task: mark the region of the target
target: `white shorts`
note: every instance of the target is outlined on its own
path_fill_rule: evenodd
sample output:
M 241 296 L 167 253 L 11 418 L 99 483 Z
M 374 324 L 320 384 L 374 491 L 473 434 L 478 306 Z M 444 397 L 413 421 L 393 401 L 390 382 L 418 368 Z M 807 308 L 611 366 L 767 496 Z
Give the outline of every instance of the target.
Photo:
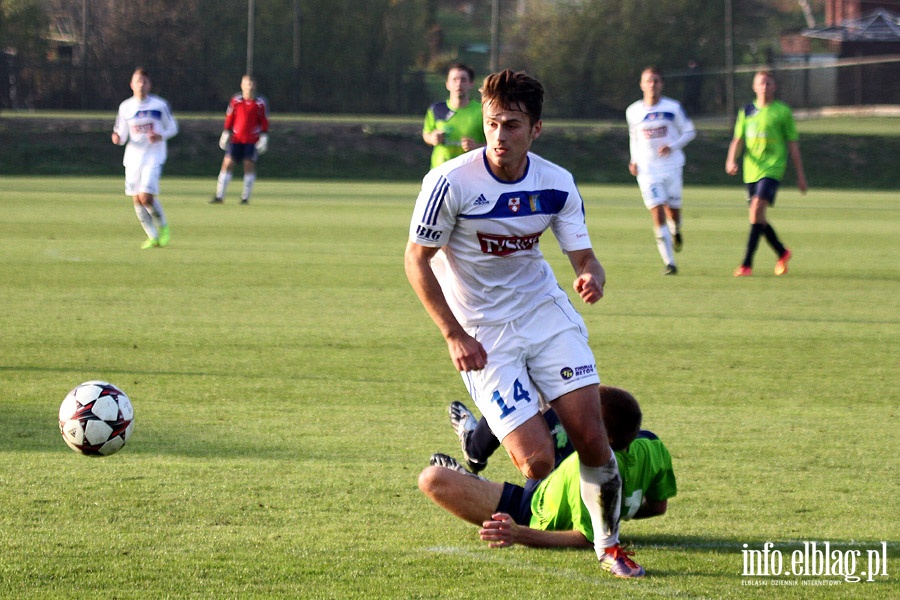
M 136 165 L 134 166 L 126 166 L 125 171 L 125 194 L 128 196 L 134 196 L 143 193 L 148 193 L 155 196 L 159 194 L 159 183 L 162 172 L 162 165 Z
M 482 370 L 461 373 L 473 400 L 497 437 L 502 441 L 506 436 L 540 411 L 539 395 L 550 402 L 569 392 L 591 385 L 598 385 L 600 381 L 594 357 L 588 343 L 587 329 L 582 318 L 568 300 L 564 299 L 542 304 L 538 309 L 514 321 L 500 325 L 471 327 L 469 331 L 485 348 L 488 358 L 486 367 Z
M 659 173 L 645 173 L 638 171 L 637 180 L 646 208 L 650 209 L 660 205 L 665 205 L 673 208 L 680 209 L 682 205 L 683 177 L 681 168 L 678 168 Z

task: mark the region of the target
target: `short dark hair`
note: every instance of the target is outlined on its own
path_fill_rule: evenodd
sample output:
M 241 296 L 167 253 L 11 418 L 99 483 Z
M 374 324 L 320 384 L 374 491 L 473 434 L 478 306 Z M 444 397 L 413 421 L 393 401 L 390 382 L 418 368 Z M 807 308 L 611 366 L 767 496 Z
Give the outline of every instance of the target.
M 648 71 L 654 74 L 663 79 L 663 75 L 662 70 L 657 66 L 653 65 L 649 65 L 642 68 L 641 74 Z
M 532 125 L 541 119 L 544 91 L 542 84 L 537 80 L 523 72 L 513 72 L 509 68 L 498 73 L 494 73 L 486 77 L 480 91 L 483 104 L 492 102 L 505 109 L 510 109 L 518 105 L 522 106 L 528 115 Z
M 469 66 L 465 64 L 461 63 L 453 63 L 448 66 L 446 70 L 448 76 L 451 71 L 456 69 L 465 71 L 468 75 L 470 80 L 474 81 L 475 74 L 473 69 Z
M 601 385 L 600 389 L 602 416 L 612 450 L 625 450 L 638 435 L 642 419 L 642 414 L 639 404 L 632 394 L 623 389 Z

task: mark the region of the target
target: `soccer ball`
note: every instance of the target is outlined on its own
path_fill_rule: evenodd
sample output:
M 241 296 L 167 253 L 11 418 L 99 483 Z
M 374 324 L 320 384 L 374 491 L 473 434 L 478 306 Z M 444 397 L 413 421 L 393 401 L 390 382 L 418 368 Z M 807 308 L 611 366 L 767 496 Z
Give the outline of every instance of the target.
M 134 430 L 134 409 L 127 395 L 115 386 L 104 381 L 88 381 L 77 386 L 67 394 L 59 409 L 59 425 L 62 436 L 66 444 L 75 451 L 89 456 L 108 456 L 120 450 L 128 440 Z

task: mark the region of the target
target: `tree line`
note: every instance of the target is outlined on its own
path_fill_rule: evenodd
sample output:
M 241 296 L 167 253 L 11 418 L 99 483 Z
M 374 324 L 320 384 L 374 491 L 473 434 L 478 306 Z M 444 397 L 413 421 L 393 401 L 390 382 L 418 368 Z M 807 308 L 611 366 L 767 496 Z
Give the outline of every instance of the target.
M 136 65 L 149 70 L 156 92 L 167 98 L 177 111 L 221 111 L 252 59 L 253 72 L 275 112 L 320 113 L 416 114 L 443 95 L 442 68 L 462 58 L 484 76 L 489 66 L 486 42 L 490 42 L 493 0 L 262 0 L 254 3 L 252 46 L 248 45 L 249 0 L 0 0 L 0 47 L 5 48 L 0 67 L 0 108 L 109 110 L 129 94 L 128 79 Z M 620 111 L 638 95 L 637 82 L 641 67 L 652 63 L 664 69 L 674 92 L 700 93 L 702 111 L 717 111 L 723 94 L 721 78 L 703 74 L 720 72 L 725 60 L 725 2 L 698 0 L 495 0 L 499 7 L 499 67 L 525 70 L 542 80 L 547 88 L 547 115 L 596 119 Z M 737 62 L 762 63 L 771 52 L 781 28 L 804 23 L 801 13 L 776 9 L 779 2 L 744 0 L 733 3 L 735 57 Z

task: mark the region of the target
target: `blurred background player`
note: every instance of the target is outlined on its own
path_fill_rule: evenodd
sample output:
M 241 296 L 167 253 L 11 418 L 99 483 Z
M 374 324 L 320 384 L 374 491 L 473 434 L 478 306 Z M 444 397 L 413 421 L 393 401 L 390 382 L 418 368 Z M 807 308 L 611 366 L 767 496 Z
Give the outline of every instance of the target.
M 592 547 L 593 533 L 591 520 L 581 499 L 578 460 L 551 409 L 544 414 L 557 440 L 557 447 L 563 450 L 558 467 L 543 480 L 529 480 L 524 487 L 508 483 L 497 483 L 473 475 L 450 456 L 439 454 L 432 455 L 431 465 L 419 475 L 419 488 L 434 502 L 460 518 L 481 526 L 480 537 L 492 547 L 506 547 L 517 544 L 535 547 Z M 623 486 L 621 513 L 624 520 L 647 518 L 664 514 L 668 507 L 668 499 L 676 495 L 677 487 L 670 454 L 661 440 L 651 432 L 640 430 L 642 416 L 639 405 L 630 393 L 618 388 L 600 386 L 603 419 L 611 447 L 615 452 Z M 488 455 L 481 455 L 480 459 L 486 465 Z
M 774 99 L 776 83 L 770 72 L 764 70 L 756 73 L 752 85 L 756 100 L 739 111 L 726 161 L 726 172 L 730 175 L 736 175 L 739 171 L 737 160 L 743 150 L 743 180 L 747 187 L 750 229 L 743 263 L 732 273 L 737 277 L 751 276 L 754 256 L 760 239 L 763 235 L 778 257 L 774 271 L 776 276 L 786 274 L 791 252 L 781 242 L 767 219 L 767 208 L 774 205 L 776 194 L 787 167 L 788 154 L 794 165 L 799 190 L 804 195 L 808 188 L 799 146 L 799 138 L 791 110 L 787 104 Z
M 223 131 L 220 137 L 219 145 L 225 154 L 218 177 L 215 195 L 210 204 L 222 204 L 228 185 L 231 180 L 235 163 L 243 162 L 243 186 L 240 204 L 248 204 L 256 178 L 256 163 L 259 156 L 268 150 L 268 108 L 265 98 L 256 95 L 256 80 L 251 75 L 243 75 L 241 82 L 241 91 L 232 97 L 227 108 Z
M 446 86 L 450 96 L 446 101 L 432 104 L 426 112 L 422 135 L 424 141 L 434 147 L 431 158 L 431 168 L 435 168 L 448 160 L 485 144 L 480 103 L 471 100 L 471 92 L 474 86 L 474 70 L 462 64 L 454 64 L 448 68 Z
M 664 275 L 677 275 L 677 268 L 673 251 L 680 251 L 683 243 L 681 232 L 682 216 L 683 167 L 685 163 L 684 147 L 697 136 L 694 126 L 678 101 L 661 95 L 664 83 L 661 71 L 655 67 L 647 67 L 642 72 L 640 82 L 643 98 L 630 105 L 626 111 L 626 119 L 629 131 L 630 147 L 629 172 L 636 177 L 646 207 L 651 212 L 659 253 L 665 265 Z
M 150 78 L 144 69 L 139 68 L 134 71 L 130 83 L 133 96 L 120 104 L 111 139 L 115 145 L 126 145 L 123 160 L 125 171 L 125 194 L 132 197 L 136 214 L 148 238 L 142 245 L 143 249 L 167 246 L 170 240 L 170 229 L 162 206 L 158 198 L 160 177 L 167 158 L 167 140 L 178 134 L 178 126 L 166 101 L 149 93 L 151 88 Z

